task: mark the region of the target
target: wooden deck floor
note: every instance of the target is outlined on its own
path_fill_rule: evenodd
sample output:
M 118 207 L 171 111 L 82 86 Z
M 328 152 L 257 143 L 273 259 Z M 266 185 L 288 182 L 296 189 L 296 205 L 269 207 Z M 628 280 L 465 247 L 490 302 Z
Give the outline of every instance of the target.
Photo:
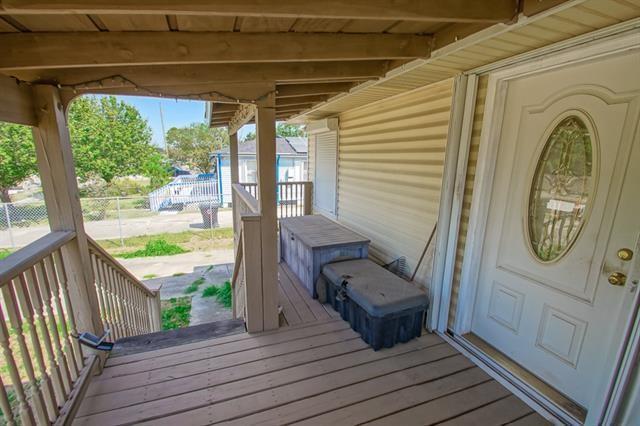
M 425 335 L 408 343 L 375 352 L 368 347 L 350 327 L 331 310 L 308 297 L 284 265 L 280 270 L 280 292 L 287 321 L 291 325 L 276 331 L 251 335 L 244 333 L 109 359 L 103 372 L 92 381 L 76 419 L 76 424 L 99 425 L 114 425 L 138 423 L 153 425 L 257 424 L 264 425 L 298 424 L 337 425 L 372 423 L 392 425 L 459 424 L 505 424 L 524 425 L 545 424 L 545 420 L 436 335 Z
M 286 325 L 296 325 L 304 323 L 327 320 L 333 317 L 339 317 L 339 314 L 327 305 L 323 305 L 314 300 L 308 292 L 303 287 L 298 279 L 288 266 L 284 263 L 279 263 L 279 288 L 280 304 L 282 307 Z

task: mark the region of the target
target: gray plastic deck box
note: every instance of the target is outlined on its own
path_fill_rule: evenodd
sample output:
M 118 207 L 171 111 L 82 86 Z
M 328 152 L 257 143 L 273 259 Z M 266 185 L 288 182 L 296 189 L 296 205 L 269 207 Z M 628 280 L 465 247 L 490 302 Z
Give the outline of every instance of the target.
M 327 302 L 331 304 L 361 337 L 375 350 L 385 347 L 391 347 L 398 342 L 406 342 L 421 335 L 424 318 L 428 305 L 428 300 L 425 290 L 406 281 L 368 259 L 361 259 L 328 264 L 323 267 L 322 274 L 326 284 L 325 288 Z
M 315 284 L 325 264 L 338 260 L 368 258 L 369 240 L 345 227 L 321 215 L 309 215 L 298 217 L 280 219 L 280 243 L 281 257 L 300 280 L 309 293 L 317 299 Z

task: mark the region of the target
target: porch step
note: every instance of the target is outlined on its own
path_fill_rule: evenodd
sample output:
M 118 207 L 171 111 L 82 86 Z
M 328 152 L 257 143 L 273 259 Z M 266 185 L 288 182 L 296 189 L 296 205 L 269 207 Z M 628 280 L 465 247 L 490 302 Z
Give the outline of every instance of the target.
M 120 339 L 116 341 L 113 349 L 110 354 L 110 358 L 149 351 L 186 344 L 228 335 L 244 333 L 245 329 L 244 321 L 240 319 L 232 320 L 217 321 L 179 329 L 163 331 Z

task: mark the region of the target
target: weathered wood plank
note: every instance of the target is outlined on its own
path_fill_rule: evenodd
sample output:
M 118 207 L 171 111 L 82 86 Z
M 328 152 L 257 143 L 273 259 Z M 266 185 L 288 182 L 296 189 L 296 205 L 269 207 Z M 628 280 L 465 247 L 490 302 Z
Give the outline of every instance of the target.
M 180 345 L 172 347 L 136 354 L 120 356 L 113 358 L 109 358 L 106 363 L 106 367 L 110 367 L 122 364 L 148 359 L 157 358 L 166 355 L 188 352 L 196 349 L 217 346 L 236 341 L 252 339 L 268 336 L 275 334 L 285 334 L 302 329 L 308 329 L 310 336 L 314 333 L 316 328 L 325 324 L 332 322 L 340 322 L 333 319 L 322 323 L 310 323 L 289 327 L 285 330 L 277 330 L 260 334 L 259 336 L 246 333 L 231 335 L 203 341 Z
M 261 250 L 263 330 L 270 330 L 279 328 L 278 311 L 278 292 L 277 223 L 276 198 L 276 128 L 275 105 L 275 92 L 258 103 L 255 115 L 256 125 L 256 157 L 257 163 L 258 201 L 261 217 Z
M 0 34 L 0 70 L 89 67 L 131 65 L 152 65 L 226 63 L 321 61 L 399 59 L 426 58 L 430 54 L 431 37 L 405 34 L 268 33 L 214 32 L 159 32 L 129 31 L 131 32 L 59 33 L 14 33 Z M 73 45 L 75 49 L 68 49 L 69 45 Z
M 295 289 L 295 284 L 292 283 L 290 279 L 284 271 L 282 262 L 279 268 L 280 272 L 279 277 L 280 284 L 291 301 L 295 310 L 303 322 L 311 322 L 316 321 L 317 318 L 302 299 L 299 294 Z
M 429 335 L 403 345 L 398 345 L 387 350 L 375 352 L 371 350 L 360 351 L 350 362 L 346 360 L 350 355 L 335 358 L 319 363 L 306 364 L 299 369 L 308 377 L 310 371 L 316 371 L 308 379 L 293 381 L 285 385 L 271 388 L 261 392 L 254 393 L 217 404 L 212 404 L 208 401 L 202 401 L 202 407 L 182 413 L 161 418 L 149 419 L 151 424 L 172 424 L 188 421 L 194 424 L 207 424 L 230 420 L 258 412 L 283 403 L 292 402 L 337 388 L 427 363 L 434 356 L 446 356 L 445 352 L 451 354 L 451 348 L 443 344 L 441 350 L 430 347 L 420 350 L 414 350 L 421 345 L 436 343 L 440 340 L 437 336 Z
M 162 2 L 155 0 L 138 1 L 134 4 L 128 1 L 84 0 L 60 0 L 44 2 L 40 0 L 3 0 L 3 6 L 7 12 L 30 14 L 46 13 L 117 14 L 162 14 L 232 16 L 249 16 L 279 18 L 373 19 L 449 22 L 507 22 L 517 15 L 517 2 L 512 0 L 479 0 L 471 2 L 464 0 L 449 0 L 445 2 L 434 0 L 397 1 L 389 0 L 354 0 L 347 2 L 336 0 L 313 2 L 302 0 L 272 0 L 268 1 L 250 0 L 230 0 L 211 2 L 196 1 Z
M 359 423 L 349 415 L 352 404 L 382 395 L 394 393 L 408 386 L 415 385 L 422 382 L 429 382 L 429 388 L 425 390 L 429 398 L 433 399 L 454 391 L 468 384 L 476 384 L 480 380 L 484 380 L 475 369 L 470 369 L 471 362 L 459 354 L 443 358 L 437 358 L 449 353 L 456 354 L 455 350 L 448 352 L 438 347 L 433 347 L 431 352 L 425 357 L 425 361 L 432 360 L 430 362 L 398 372 L 368 380 L 349 386 L 337 389 L 245 417 L 236 419 L 227 424 L 244 425 L 252 424 L 269 425 L 275 425 L 301 422 L 305 424 L 327 425 L 331 424 L 342 425 L 354 425 Z M 330 414 L 334 410 L 340 410 L 343 415 L 338 422 L 331 422 L 327 417 L 313 417 L 325 413 Z M 381 405 L 380 409 L 386 409 L 391 412 L 387 407 Z
M 295 309 L 293 304 L 287 295 L 285 291 L 282 286 L 281 282 L 279 282 L 278 291 L 279 289 L 280 302 L 283 312 L 286 321 L 288 325 L 296 325 L 302 323 L 302 319 L 301 318 Z
M 318 300 L 312 298 L 310 294 L 304 289 L 303 285 L 287 265 L 283 263 L 281 263 L 283 273 L 281 276 L 288 278 L 292 284 L 294 290 L 299 296 L 302 301 L 311 311 L 317 320 L 325 320 L 331 318 L 327 312 L 319 302 Z
M 0 121 L 33 126 L 37 125 L 37 119 L 33 99 L 31 87 L 24 85 L 19 85 L 15 79 L 2 75 L 0 75 Z
M 520 418 L 525 415 L 531 414 L 533 410 L 512 394 L 504 398 L 466 414 L 453 418 L 440 424 L 444 426 L 473 426 L 479 424 L 493 425 L 494 424 L 504 424 Z
M 122 80 L 113 76 L 122 76 L 145 88 L 156 87 L 162 92 L 164 87 L 168 86 L 177 91 L 180 86 L 189 86 L 214 84 L 219 86 L 228 83 L 301 82 L 313 83 L 318 82 L 376 78 L 382 76 L 391 68 L 388 60 L 367 60 L 365 61 L 339 61 L 264 63 L 257 66 L 250 66 L 240 63 L 210 64 L 188 64 L 177 67 L 173 65 L 153 65 L 57 69 L 51 68 L 32 70 L 15 70 L 12 74 L 25 81 L 46 81 L 51 80 L 67 86 L 72 85 L 77 91 L 91 87 L 96 91 L 108 89 L 117 89 L 108 91 L 112 93 L 127 86 Z M 223 85 L 219 91 L 228 96 L 233 92 L 232 88 L 225 89 Z M 96 82 L 88 85 L 79 82 Z M 207 89 L 199 93 L 208 93 Z M 141 89 L 138 93 L 144 93 Z
M 503 398 L 509 394 L 509 391 L 497 382 L 491 380 L 437 400 L 428 402 L 380 419 L 367 423 L 369 425 L 385 425 L 394 426 L 400 424 L 409 426 L 414 425 L 429 425 L 441 422 L 452 418 L 469 411 Z
M 119 365 L 108 368 L 101 374 L 100 380 L 133 374 L 137 374 L 154 370 L 165 370 L 169 367 L 201 360 L 211 360 L 216 357 L 223 355 L 235 353 L 241 353 L 250 349 L 263 347 L 270 344 L 272 345 L 284 341 L 289 341 L 314 335 L 338 331 L 348 328 L 348 324 L 341 322 L 331 322 L 311 330 L 307 329 L 300 329 L 289 333 L 277 334 L 266 336 L 258 336 L 253 339 L 242 340 L 226 344 L 183 352 Z
M 82 409 L 79 415 L 83 416 L 135 405 L 204 389 L 272 372 L 353 352 L 367 349 L 367 345 L 351 329 L 343 331 L 281 344 L 271 348 L 269 352 L 257 350 L 252 350 L 242 354 L 236 359 L 232 356 L 227 356 L 227 360 L 230 365 L 224 368 L 207 369 L 209 366 L 203 364 L 205 370 L 201 373 L 114 392 L 94 395 L 85 399 Z M 219 359 L 216 367 L 224 366 L 223 359 Z

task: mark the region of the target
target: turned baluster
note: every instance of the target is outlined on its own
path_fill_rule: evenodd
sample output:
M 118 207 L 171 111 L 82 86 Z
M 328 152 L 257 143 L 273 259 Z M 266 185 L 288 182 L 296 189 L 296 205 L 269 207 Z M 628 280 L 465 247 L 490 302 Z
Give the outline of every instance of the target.
M 0 345 L 9 373 L 18 404 L 20 418 L 22 425 L 34 425 L 35 423 L 32 409 L 27 400 L 26 394 L 12 350 L 10 346 L 10 334 L 5 322 L 5 316 L 2 310 L 2 304 L 0 304 Z M 4 282 L 3 293 L 3 297 L 9 313 L 10 311 L 9 306 L 13 303 L 8 300 L 6 295 L 4 294 L 8 284 Z M 21 328 L 17 333 L 21 335 Z M 24 338 L 22 343 L 24 345 Z M 28 359 L 28 354 L 26 358 Z
M 55 307 L 55 303 L 48 277 L 44 269 L 44 264 L 42 261 L 33 266 L 34 275 L 37 279 L 38 285 L 33 290 L 38 293 L 36 297 L 41 298 L 48 321 L 50 335 L 52 339 L 54 353 L 56 361 L 59 366 L 63 385 L 66 396 L 70 393 L 72 386 L 72 381 L 70 372 L 69 363 L 63 352 L 58 326 L 58 320 L 54 314 L 53 308 Z
M 35 312 L 38 317 L 36 322 L 40 330 L 40 334 L 46 355 L 49 361 L 49 370 L 58 406 L 62 406 L 66 400 L 66 393 L 64 387 L 60 368 L 55 357 L 49 333 L 42 303 L 39 292 L 36 288 L 38 286 L 36 274 L 33 267 L 24 272 L 22 275 L 26 281 L 22 279 L 21 280 L 25 293 L 29 292 L 31 295 L 31 301 Z
M 45 423 L 49 421 L 46 410 L 45 405 L 35 372 L 25 337 L 24 336 L 22 317 L 18 311 L 15 294 L 12 292 L 13 282 L 11 282 L 2 287 L 2 294 L 13 333 L 18 344 L 22 361 L 22 365 L 29 381 L 29 385 L 31 397 L 31 401 L 35 410 L 36 417 L 39 423 Z M 28 323 L 30 333 L 33 333 L 33 324 Z

